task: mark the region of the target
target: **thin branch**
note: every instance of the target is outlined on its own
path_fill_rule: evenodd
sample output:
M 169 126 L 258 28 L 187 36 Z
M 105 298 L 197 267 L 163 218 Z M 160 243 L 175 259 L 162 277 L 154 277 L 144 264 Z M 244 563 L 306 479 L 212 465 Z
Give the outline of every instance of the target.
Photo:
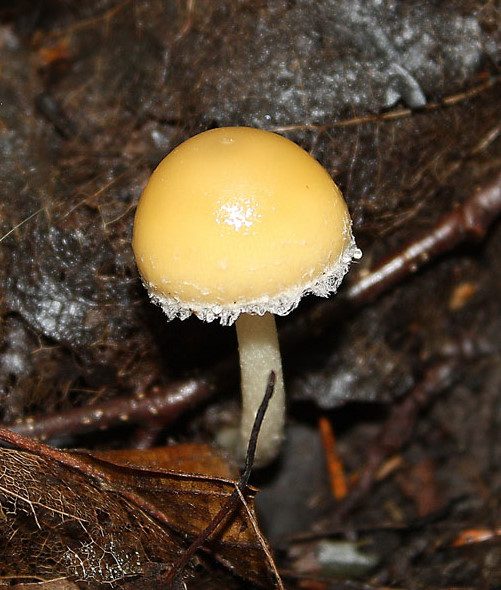
M 499 84 L 501 80 L 501 76 L 493 76 L 485 81 L 465 91 L 444 97 L 441 101 L 427 103 L 424 107 L 415 109 L 398 107 L 393 110 L 379 114 L 355 117 L 350 119 L 344 119 L 324 124 L 294 124 L 272 128 L 276 132 L 282 132 L 304 130 L 308 130 L 325 131 L 336 128 L 348 127 L 380 122 L 396 120 L 406 118 L 417 113 L 434 111 L 452 106 L 470 99 L 494 87 Z
M 3 426 L 19 434 L 42 440 L 48 439 L 66 434 L 76 435 L 98 430 L 104 427 L 108 428 L 118 424 L 133 423 L 160 423 L 164 425 L 174 422 L 180 414 L 207 400 L 212 395 L 213 389 L 205 380 L 191 380 L 173 383 L 163 388 L 156 388 L 150 393 L 141 397 L 136 396 L 128 397 L 118 397 L 102 403 L 91 406 L 75 408 L 51 414 L 35 416 L 18 423 L 7 424 Z
M 369 494 L 379 469 L 385 460 L 401 450 L 412 437 L 420 412 L 431 405 L 438 395 L 450 387 L 459 377 L 460 372 L 458 368 L 459 359 L 457 355 L 442 359 L 428 369 L 421 380 L 409 393 L 405 398 L 392 407 L 390 414 L 380 429 L 380 433 L 368 447 L 367 458 L 366 462 L 358 482 L 336 511 L 336 517 L 342 517 L 352 510 Z
M 462 242 L 475 241 L 480 241 L 485 237 L 490 226 L 501 213 L 501 173 L 493 182 L 467 199 L 464 203 L 449 213 L 438 222 L 431 231 L 406 245 L 403 249 L 381 263 L 366 277 L 361 279 L 348 290 L 347 297 L 351 303 L 365 303 L 372 300 L 415 272 L 431 260 L 453 249 Z
M 260 429 L 270 400 L 273 394 L 275 385 L 276 377 L 275 372 L 271 371 L 265 392 L 261 403 L 256 414 L 250 436 L 245 459 L 245 466 L 239 481 L 235 486 L 235 490 L 206 528 L 200 533 L 177 561 L 175 562 L 166 579 L 167 587 L 172 587 L 175 581 L 180 579 L 184 569 L 196 552 L 203 547 L 206 542 L 233 513 L 248 484 L 254 462 L 255 453 Z M 277 578 L 281 588 L 283 588 L 280 578 Z M 265 551 L 267 556 L 270 554 Z M 277 573 L 276 567 L 274 570 Z

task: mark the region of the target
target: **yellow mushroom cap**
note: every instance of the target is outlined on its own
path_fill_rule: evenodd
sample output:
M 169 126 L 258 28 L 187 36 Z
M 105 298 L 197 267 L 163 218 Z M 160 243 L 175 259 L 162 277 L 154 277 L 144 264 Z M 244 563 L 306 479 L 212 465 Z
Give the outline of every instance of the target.
M 257 314 L 268 312 L 284 315 L 297 305 L 302 296 L 309 292 L 324 296 L 336 290 L 352 258 L 361 256 L 352 236 L 350 216 L 340 191 L 320 164 L 299 146 L 279 135 L 266 131 L 243 127 L 230 127 L 210 130 L 188 139 L 166 156 L 153 173 L 140 198 L 134 222 L 133 248 L 140 273 L 152 299 L 162 307 L 169 318 L 184 318 L 193 313 L 208 321 L 218 318 L 225 324 L 232 323 L 241 312 Z

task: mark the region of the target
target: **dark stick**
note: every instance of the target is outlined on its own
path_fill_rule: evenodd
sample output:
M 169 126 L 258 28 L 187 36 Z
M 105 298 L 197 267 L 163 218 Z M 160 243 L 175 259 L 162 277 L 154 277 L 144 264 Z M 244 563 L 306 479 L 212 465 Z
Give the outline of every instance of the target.
M 380 429 L 380 433 L 369 446 L 366 461 L 359 480 L 356 485 L 336 511 L 336 517 L 343 517 L 357 506 L 370 491 L 378 470 L 385 460 L 399 451 L 412 437 L 419 415 L 426 407 L 430 406 L 439 394 L 450 387 L 459 377 L 458 363 L 459 356 L 441 359 L 428 369 L 419 383 L 411 390 L 407 396 L 392 407 L 390 414 Z
M 409 243 L 404 248 L 381 263 L 368 275 L 360 280 L 349 289 L 346 297 L 352 303 L 372 301 L 383 292 L 388 290 L 415 272 L 431 260 L 451 250 L 461 243 L 468 241 L 479 241 L 484 238 L 489 227 L 501 213 L 501 174 L 483 189 L 470 197 L 460 206 L 449 213 L 438 222 L 430 232 Z
M 107 428 L 114 425 L 132 422 L 137 423 L 158 423 L 167 424 L 172 422 L 183 412 L 203 402 L 211 396 L 213 388 L 204 380 L 197 380 L 193 379 L 182 382 L 173 383 L 166 387 L 155 390 L 151 393 L 142 397 L 118 397 L 91 407 L 74 408 L 64 411 L 44 416 L 39 416 L 17 423 L 2 425 L 11 430 L 23 435 L 43 440 L 66 434 L 74 435 L 97 430 L 103 427 Z
M 197 550 L 201 548 L 211 536 L 215 533 L 219 526 L 231 516 L 235 509 L 248 483 L 254 462 L 256 448 L 260 429 L 270 400 L 274 391 L 276 376 L 274 370 L 270 374 L 264 396 L 256 414 L 249 440 L 245 460 L 245 464 L 244 469 L 234 491 L 217 514 L 211 521 L 207 527 L 200 533 L 177 561 L 173 565 L 166 579 L 166 583 L 170 585 L 181 576 L 182 572 Z

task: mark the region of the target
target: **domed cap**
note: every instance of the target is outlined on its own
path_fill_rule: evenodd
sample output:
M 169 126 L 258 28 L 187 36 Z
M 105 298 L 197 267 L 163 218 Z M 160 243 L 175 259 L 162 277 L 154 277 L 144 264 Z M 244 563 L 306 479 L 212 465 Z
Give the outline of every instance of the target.
M 352 235 L 350 217 L 341 193 L 328 174 L 316 160 L 294 143 L 274 133 L 243 127 L 230 127 L 211 130 L 190 138 L 171 152 L 154 171 L 139 201 L 134 224 L 133 246 L 139 270 L 152 299 L 161 306 L 169 318 L 179 317 L 183 319 L 193 313 L 208 321 L 219 319 L 224 324 L 231 324 L 241 313 L 262 314 L 266 311 L 283 316 L 296 306 L 303 295 L 309 292 L 324 296 L 336 290 L 352 259 L 360 256 Z

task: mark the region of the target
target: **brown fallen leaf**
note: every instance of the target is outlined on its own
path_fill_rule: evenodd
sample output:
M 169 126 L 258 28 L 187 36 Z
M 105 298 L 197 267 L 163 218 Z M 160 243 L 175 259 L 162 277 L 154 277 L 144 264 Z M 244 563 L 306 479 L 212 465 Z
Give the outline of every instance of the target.
M 165 587 L 165 580 L 173 565 L 191 543 L 210 523 L 235 491 L 238 476 L 227 463 L 212 450 L 204 445 L 189 445 L 144 451 L 122 451 L 91 453 L 61 451 L 0 428 L 0 440 L 14 448 L 0 448 L 0 578 L 47 581 L 61 578 L 85 588 L 107 583 L 117 588 L 150 587 Z M 266 587 L 274 587 L 274 576 L 269 552 L 257 527 L 253 503 L 255 489 L 245 488 L 245 505 L 240 502 L 237 508 L 179 574 L 187 588 L 242 588 L 245 580 Z

